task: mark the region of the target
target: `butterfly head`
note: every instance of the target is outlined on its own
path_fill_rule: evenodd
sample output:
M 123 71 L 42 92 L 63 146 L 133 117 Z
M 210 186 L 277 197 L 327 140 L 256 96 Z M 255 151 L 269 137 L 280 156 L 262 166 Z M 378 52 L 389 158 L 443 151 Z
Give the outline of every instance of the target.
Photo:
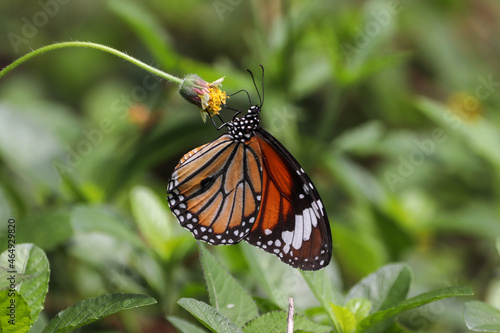
M 250 139 L 255 131 L 259 128 L 260 122 L 260 114 L 261 108 L 257 106 L 251 106 L 248 111 L 247 115 L 238 118 L 234 118 L 231 122 L 227 123 L 228 133 L 233 136 L 234 140 L 241 142 L 245 142 Z

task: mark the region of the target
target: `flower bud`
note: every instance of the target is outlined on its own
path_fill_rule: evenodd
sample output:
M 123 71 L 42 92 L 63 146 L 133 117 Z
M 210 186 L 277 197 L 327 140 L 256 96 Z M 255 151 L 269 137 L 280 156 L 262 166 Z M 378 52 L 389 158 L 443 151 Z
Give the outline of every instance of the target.
M 180 94 L 189 102 L 199 107 L 203 121 L 205 122 L 207 113 L 211 117 L 218 114 L 221 109 L 221 105 L 225 104 L 226 100 L 228 97 L 224 91 L 221 91 L 219 87 L 225 77 L 223 77 L 211 83 L 208 83 L 195 74 L 190 74 L 185 76 L 179 90 Z

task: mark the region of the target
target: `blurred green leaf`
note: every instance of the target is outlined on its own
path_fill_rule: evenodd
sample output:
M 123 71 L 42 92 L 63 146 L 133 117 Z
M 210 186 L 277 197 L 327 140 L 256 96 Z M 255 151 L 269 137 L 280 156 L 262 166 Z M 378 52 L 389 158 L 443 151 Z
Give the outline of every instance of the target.
M 376 312 L 362 320 L 357 328 L 357 332 L 361 332 L 381 322 L 397 315 L 405 311 L 433 302 L 446 298 L 452 297 L 473 295 L 472 290 L 468 287 L 456 286 L 458 287 L 452 287 L 431 291 L 406 300 L 395 306 Z
M 357 231 L 351 230 L 339 224 L 332 224 L 332 234 L 333 242 L 339 246 L 336 249 L 336 256 L 347 272 L 356 276 L 356 277 L 363 276 L 375 270 L 385 262 L 386 258 L 385 252 L 381 245 L 377 240 L 365 233 L 361 233 Z
M 286 331 L 287 327 L 287 321 L 288 313 L 283 311 L 273 311 L 260 316 L 251 321 L 243 327 L 243 332 L 248 333 L 258 333 L 262 332 L 271 333 L 281 333 Z M 318 324 L 305 317 L 296 314 L 294 317 L 294 332 L 300 331 L 320 333 L 325 332 L 331 332 L 332 327 L 330 327 Z
M 366 317 L 370 313 L 372 305 L 370 301 L 364 298 L 353 298 L 348 301 L 345 306 L 348 309 L 354 314 L 357 323 L 358 322 L 359 322 Z
M 301 271 L 301 273 L 308 285 L 311 290 L 323 308 L 328 314 L 332 323 L 336 323 L 336 317 L 332 310 L 331 304 L 341 303 L 341 297 L 339 292 L 334 288 L 334 284 L 332 280 L 328 275 L 328 268 L 325 268 L 318 271 Z
M 414 238 L 409 231 L 402 227 L 401 222 L 396 219 L 391 215 L 375 206 L 372 206 L 372 211 L 374 219 L 377 224 L 379 234 L 380 234 L 384 244 L 390 254 L 390 260 L 398 260 L 404 252 L 414 246 L 415 242 Z
M 78 328 L 89 324 L 107 316 L 124 310 L 136 308 L 157 303 L 155 299 L 146 295 L 134 294 L 120 294 L 113 294 L 105 295 L 94 298 L 84 300 L 77 303 L 71 307 L 58 313 L 48 324 L 43 331 L 43 333 L 62 333 L 71 332 Z
M 412 280 L 412 273 L 411 269 L 407 264 L 401 263 L 395 263 L 386 265 L 363 279 L 351 288 L 346 298 L 349 300 L 356 298 L 365 298 L 371 301 L 372 305 L 372 313 L 395 306 L 406 299 Z
M 169 238 L 172 237 L 172 219 L 171 214 L 167 212 L 165 203 L 160 201 L 154 192 L 148 188 L 141 186 L 135 186 L 130 193 L 130 199 L 132 211 L 139 229 L 146 241 L 161 257 L 168 258 L 174 249 L 169 243 Z
M 369 155 L 374 153 L 381 138 L 384 133 L 385 129 L 381 122 L 377 121 L 371 121 L 342 133 L 334 141 L 335 146 L 341 150 L 358 155 Z
M 99 206 L 87 206 L 81 205 L 75 207 L 71 213 L 71 224 L 75 232 L 81 232 L 85 233 L 94 232 L 100 232 L 114 237 L 120 240 L 125 241 L 138 248 L 148 251 L 148 249 L 137 235 L 137 234 L 127 227 L 110 212 L 108 208 Z
M 499 256 L 500 254 L 500 238 L 497 238 L 496 242 L 496 246 Z
M 178 301 L 178 304 L 192 314 L 196 318 L 204 325 L 208 328 L 214 332 L 223 333 L 243 333 L 240 329 L 226 317 L 211 306 L 203 302 L 193 299 L 183 298 Z
M 40 213 L 32 214 L 18 223 L 19 227 L 16 231 L 16 239 L 19 243 L 30 242 L 40 247 L 46 251 L 49 251 L 66 242 L 73 234 L 70 222 L 70 213 L 66 207 L 62 207 L 58 209 Z
M 493 307 L 485 303 L 478 301 L 470 301 L 465 304 L 464 315 L 466 326 L 471 330 L 479 332 L 500 332 L 500 310 Z
M 14 249 L 4 251 L 0 256 L 0 266 L 4 267 L 8 267 L 10 271 L 15 271 L 16 273 L 5 272 L 9 275 L 14 274 L 16 277 L 16 289 L 23 298 L 31 312 L 30 317 L 33 321 L 36 321 L 40 312 L 44 306 L 45 299 L 48 289 L 50 274 L 49 263 L 44 251 L 33 244 L 17 244 Z M 14 268 L 10 267 L 11 261 L 8 260 L 14 260 Z M 10 258 L 10 255 L 14 255 L 14 259 Z
M 28 304 L 21 294 L 16 291 L 6 290 L 0 290 L 0 308 L 2 309 L 1 316 L 2 320 L 0 320 L 0 332 L 5 333 L 24 333 L 29 331 L 34 322 L 31 316 L 32 312 Z
M 174 67 L 177 61 L 176 52 L 169 47 L 171 43 L 170 37 L 166 33 L 161 24 L 154 15 L 147 10 L 145 6 L 136 2 L 120 0 L 109 0 L 107 3 L 112 12 L 113 12 L 124 20 L 145 44 L 164 69 L 168 70 Z
M 356 326 L 356 319 L 353 313 L 348 309 L 344 307 L 333 304 L 330 304 L 331 307 L 337 322 L 340 328 L 340 332 L 348 333 L 353 331 Z
M 493 126 L 491 122 L 481 117 L 472 121 L 468 121 L 463 119 L 446 106 L 430 99 L 422 97 L 416 101 L 417 108 L 434 121 L 445 128 L 447 133 L 460 136 L 469 147 L 473 151 L 487 159 L 498 169 L 500 169 L 500 132 L 497 128 Z
M 206 333 L 207 331 L 184 320 L 185 319 L 178 318 L 174 316 L 168 316 L 167 318 L 170 323 L 181 332 L 186 333 Z
M 0 104 L 0 154 L 2 161 L 8 165 L 13 170 L 18 173 L 42 186 L 47 187 L 54 191 L 58 191 L 59 180 L 52 164 L 56 157 L 62 153 L 62 143 L 58 137 L 46 127 L 42 127 L 30 116 L 28 111 L 24 110 L 18 110 L 13 106 L 6 104 Z M 37 112 L 37 110 L 30 109 L 29 112 Z
M 240 246 L 251 270 L 251 271 L 272 302 L 284 310 L 288 309 L 288 298 L 292 297 L 298 302 L 305 302 L 309 298 L 313 298 L 309 291 L 307 284 L 304 280 L 299 271 L 283 263 L 275 256 L 265 253 L 260 249 L 246 243 L 240 243 Z
M 199 244 L 202 265 L 210 301 L 211 305 L 218 311 L 240 327 L 250 320 L 258 316 L 258 310 L 256 304 L 247 292 L 225 269 L 208 251 L 202 244 Z

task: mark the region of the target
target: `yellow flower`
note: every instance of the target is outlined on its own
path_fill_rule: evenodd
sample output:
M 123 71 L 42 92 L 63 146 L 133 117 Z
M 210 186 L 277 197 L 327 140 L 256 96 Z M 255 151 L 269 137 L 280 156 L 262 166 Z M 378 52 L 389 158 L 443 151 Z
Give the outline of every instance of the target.
M 228 97 L 225 92 L 220 89 L 219 87 L 224 79 L 223 77 L 211 83 L 208 83 L 195 74 L 189 74 L 184 78 L 180 88 L 180 93 L 185 99 L 199 107 L 203 121 L 205 122 L 207 114 L 211 117 L 218 114 L 221 109 L 221 105 L 225 104 Z

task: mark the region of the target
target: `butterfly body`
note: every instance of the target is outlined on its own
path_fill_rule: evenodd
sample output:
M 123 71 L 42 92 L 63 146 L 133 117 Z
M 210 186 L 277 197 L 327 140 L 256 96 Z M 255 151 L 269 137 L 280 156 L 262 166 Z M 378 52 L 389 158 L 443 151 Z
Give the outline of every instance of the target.
M 191 231 L 195 238 L 216 245 L 235 244 L 243 240 L 279 257 L 284 262 L 292 266 L 306 270 L 317 270 L 327 265 L 331 259 L 332 243 L 329 222 L 319 195 L 309 178 L 296 160 L 273 136 L 260 127 L 260 117 L 261 107 L 252 105 L 245 116 L 237 117 L 225 124 L 229 131 L 212 142 L 194 149 L 186 154 L 176 167 L 167 188 L 169 206 L 181 225 Z

